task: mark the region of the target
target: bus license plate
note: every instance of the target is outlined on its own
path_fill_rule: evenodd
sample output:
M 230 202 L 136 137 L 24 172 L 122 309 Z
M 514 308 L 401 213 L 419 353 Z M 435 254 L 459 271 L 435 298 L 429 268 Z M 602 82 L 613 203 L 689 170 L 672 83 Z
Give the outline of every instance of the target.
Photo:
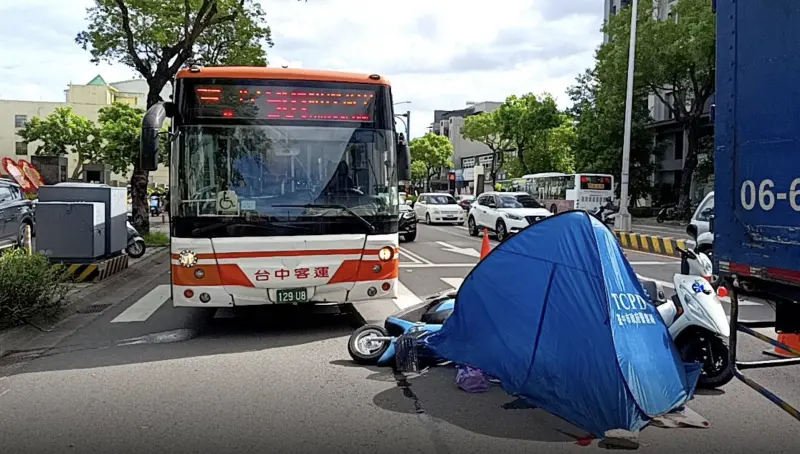
M 276 298 L 278 303 L 302 303 L 308 301 L 308 296 L 307 289 L 299 288 L 301 289 L 276 289 Z
M 589 189 L 597 189 L 602 190 L 605 188 L 603 184 L 591 183 L 590 183 L 587 185 Z

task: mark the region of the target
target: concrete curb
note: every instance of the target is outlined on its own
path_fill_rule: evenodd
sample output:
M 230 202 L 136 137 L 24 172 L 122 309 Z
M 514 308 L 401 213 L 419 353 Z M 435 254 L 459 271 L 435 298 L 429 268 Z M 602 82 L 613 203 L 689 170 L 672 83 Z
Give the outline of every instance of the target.
M 648 235 L 644 234 L 615 231 L 614 233 L 623 249 L 627 249 L 672 257 L 681 257 L 675 248 L 687 249 L 687 241 L 683 239 L 677 239 L 669 237 L 663 237 L 656 235 Z
M 67 295 L 67 302 L 63 307 L 63 311 L 60 317 L 48 326 L 41 328 L 48 329 L 55 328 L 81 310 L 95 303 L 108 293 L 114 291 L 113 287 L 117 287 L 131 271 L 151 267 L 159 260 L 164 260 L 169 251 L 169 247 L 163 247 L 129 266 L 124 272 L 116 274 L 106 279 L 74 291 Z M 0 358 L 21 348 L 44 333 L 29 325 L 25 325 L 0 332 Z

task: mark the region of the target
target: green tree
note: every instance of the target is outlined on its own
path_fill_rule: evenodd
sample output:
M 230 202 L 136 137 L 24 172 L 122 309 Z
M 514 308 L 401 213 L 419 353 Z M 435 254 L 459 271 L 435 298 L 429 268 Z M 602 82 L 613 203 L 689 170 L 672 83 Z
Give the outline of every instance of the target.
M 669 20 L 656 20 L 653 6 L 641 6 L 637 29 L 635 80 L 658 98 L 669 110 L 688 138 L 680 188 L 678 212 L 683 215 L 688 215 L 691 198 L 690 188 L 697 164 L 701 136 L 700 127 L 705 105 L 714 92 L 716 27 L 715 16 L 707 0 L 681 0 L 673 7 Z M 610 19 L 604 28 L 610 39 L 598 52 L 598 77 L 606 83 L 624 86 L 626 79 L 629 43 L 631 7 Z
M 426 188 L 430 189 L 430 181 L 432 177 L 440 174 L 442 168 L 453 168 L 452 158 L 454 150 L 451 142 L 445 137 L 433 133 L 429 133 L 422 137 L 413 139 L 409 144 L 412 162 L 420 162 L 424 164 L 425 168 L 425 178 Z
M 179 69 L 191 60 L 263 65 L 265 58 L 263 44 L 258 37 L 270 37 L 270 32 L 264 21 L 264 13 L 254 0 L 189 0 L 181 1 L 145 0 L 95 0 L 94 6 L 87 9 L 88 28 L 77 35 L 76 42 L 91 53 L 92 62 L 120 62 L 140 73 L 148 83 L 147 108 L 161 101 L 160 95 L 166 84 L 172 80 Z M 134 159 L 133 173 L 131 179 L 133 218 L 134 224 L 143 235 L 149 232 L 147 197 L 148 172 L 140 168 L 138 159 Z M 238 37 L 240 30 L 244 39 L 228 41 L 229 37 Z
M 577 77 L 576 83 L 567 90 L 573 104 L 569 111 L 575 122 L 575 134 L 574 146 L 577 171 L 591 173 L 608 173 L 616 176 L 618 181 L 621 174 L 621 161 L 624 133 L 625 92 L 617 85 L 600 83 L 595 71 L 593 67 Z M 653 157 L 660 155 L 660 150 L 655 146 L 653 130 L 647 128 L 651 122 L 646 93 L 641 86 L 637 84 L 632 115 L 631 146 L 629 184 L 630 200 L 635 201 L 650 194 L 652 190 L 650 178 L 656 167 Z
M 529 173 L 552 172 L 559 172 L 570 173 L 574 171 L 575 160 L 573 150 L 573 146 L 576 136 L 573 120 L 569 115 L 563 113 L 558 115 L 559 122 L 556 126 L 543 130 L 532 136 L 524 156 L 525 166 Z
M 196 44 L 196 52 L 201 58 L 203 64 L 210 66 L 267 66 L 268 62 L 264 46 L 273 47 L 271 30 L 266 24 L 266 15 L 258 3 L 248 1 L 245 7 L 250 13 L 245 15 L 239 15 L 231 21 L 219 24 L 200 36 Z
M 116 103 L 100 109 L 98 119 L 100 136 L 103 141 L 103 154 L 104 162 L 110 165 L 114 172 L 124 176 L 128 174 L 132 163 L 139 152 L 144 111 L 126 104 Z M 160 149 L 161 164 L 168 165 L 169 145 L 168 134 L 163 134 Z
M 411 173 L 412 185 L 415 187 L 421 187 L 427 179 L 427 167 L 424 162 L 420 161 L 413 161 L 411 164 Z
M 103 163 L 103 159 L 100 135 L 96 124 L 90 120 L 74 113 L 71 107 L 58 107 L 55 111 L 43 119 L 36 117 L 32 118 L 17 134 L 27 143 L 39 142 L 34 153 L 41 156 L 60 156 L 72 153 L 76 156 L 77 165 L 71 176 L 74 180 L 80 178 L 83 173 L 83 165 L 91 163 Z
M 544 94 L 538 97 L 531 92 L 520 97 L 513 95 L 508 97 L 503 105 L 496 111 L 501 135 L 516 151 L 519 172 L 523 174 L 532 173 L 532 169 L 527 166 L 525 155 L 537 144 L 540 149 L 546 142 L 551 129 L 561 126 L 563 119 L 553 98 L 548 94 Z
M 498 111 L 496 110 L 490 113 L 483 113 L 466 117 L 463 126 L 461 130 L 461 134 L 464 139 L 484 144 L 490 149 L 495 157 L 492 162 L 492 166 L 489 172 L 493 187 L 497 181 L 497 174 L 503 167 L 505 155 L 510 148 L 511 144 L 511 140 L 502 134 L 502 125 L 499 120 Z

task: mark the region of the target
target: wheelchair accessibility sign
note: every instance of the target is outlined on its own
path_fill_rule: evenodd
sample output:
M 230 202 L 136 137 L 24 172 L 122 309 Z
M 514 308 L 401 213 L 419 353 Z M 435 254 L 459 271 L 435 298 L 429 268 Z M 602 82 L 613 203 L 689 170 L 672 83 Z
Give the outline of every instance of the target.
M 238 198 L 235 192 L 231 191 L 221 191 L 217 193 L 216 202 L 216 209 L 218 214 L 225 215 L 236 215 L 239 211 L 239 207 Z

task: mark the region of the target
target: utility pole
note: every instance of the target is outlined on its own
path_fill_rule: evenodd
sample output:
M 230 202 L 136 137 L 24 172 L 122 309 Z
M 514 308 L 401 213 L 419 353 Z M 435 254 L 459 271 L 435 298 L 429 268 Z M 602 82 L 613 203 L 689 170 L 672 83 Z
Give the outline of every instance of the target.
M 629 177 L 632 117 L 633 90 L 635 61 L 636 32 L 638 20 L 638 0 L 632 0 L 631 5 L 631 23 L 627 78 L 626 101 L 624 129 L 624 137 L 622 159 L 620 198 L 620 207 L 618 215 L 615 220 L 615 229 L 629 233 L 632 229 L 631 216 L 628 210 Z

